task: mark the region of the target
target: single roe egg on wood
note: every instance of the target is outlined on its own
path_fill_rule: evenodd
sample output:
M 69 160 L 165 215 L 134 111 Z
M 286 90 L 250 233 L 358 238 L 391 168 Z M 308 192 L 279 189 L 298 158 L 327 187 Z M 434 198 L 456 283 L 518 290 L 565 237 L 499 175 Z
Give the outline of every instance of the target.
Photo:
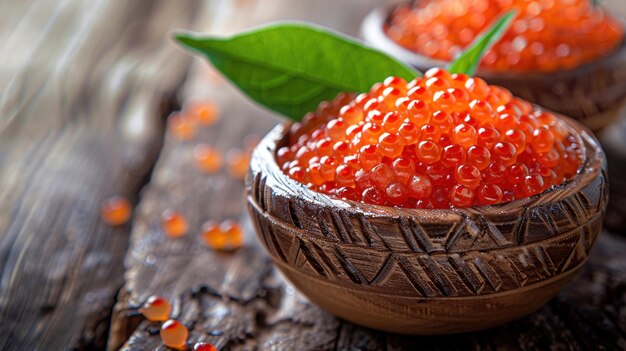
M 236 249 L 242 246 L 244 242 L 242 226 L 237 222 L 232 220 L 226 220 L 219 224 L 210 220 L 204 223 L 202 227 L 201 238 L 208 247 L 219 251 Z
M 322 103 L 319 108 L 291 127 L 289 137 L 290 143 L 277 151 L 276 160 L 287 175 L 314 190 L 341 198 L 380 205 L 423 208 L 469 207 L 475 205 L 491 205 L 535 195 L 562 183 L 576 174 L 582 165 L 583 145 L 580 139 L 565 122 L 554 115 L 514 96 L 504 88 L 489 85 L 479 78 L 471 78 L 462 74 L 451 74 L 443 69 L 435 68 L 409 82 L 394 76 L 374 85 L 369 92 L 356 95 L 342 94 L 335 100 Z
M 154 295 L 149 297 L 139 310 L 142 315 L 147 319 L 153 322 L 165 321 L 169 319 L 172 307 L 170 303 L 166 298 Z
M 163 323 L 161 327 L 160 333 L 160 337 L 162 341 L 165 346 L 179 350 L 186 350 L 186 344 L 189 332 L 187 328 L 180 322 L 176 320 L 170 319 Z
M 167 119 L 168 130 L 173 137 L 180 140 L 189 140 L 193 138 L 196 134 L 196 126 L 195 121 L 189 118 L 181 112 L 173 112 Z
M 188 226 L 186 218 L 180 213 L 175 211 L 167 210 L 162 213 L 161 218 L 161 224 L 164 231 L 167 236 L 174 238 L 180 237 L 184 235 L 188 232 Z
M 219 224 L 210 220 L 205 222 L 202 226 L 201 231 L 201 239 L 208 247 L 216 250 L 220 250 L 226 247 L 227 239 L 225 234 L 220 228 Z
M 130 218 L 132 214 L 132 206 L 129 201 L 125 198 L 121 196 L 113 196 L 113 197 L 106 199 L 101 205 L 100 215 L 103 221 L 108 224 L 114 226 L 122 225 L 127 222 Z
M 203 343 L 196 343 L 194 346 L 194 351 L 218 351 L 218 350 L 214 345 L 210 343 L 206 343 L 202 342 Z
M 214 173 L 220 170 L 222 166 L 223 162 L 223 158 L 221 152 L 215 148 L 205 144 L 199 144 L 194 147 L 193 152 L 194 159 L 198 168 L 203 171 L 207 173 Z
M 243 234 L 243 230 L 240 224 L 233 220 L 224 220 L 220 226 L 220 228 L 225 234 L 227 238 L 227 244 L 229 249 L 236 249 L 242 246 L 244 241 Z
M 210 102 L 193 102 L 185 105 L 183 110 L 185 114 L 192 118 L 199 124 L 205 126 L 209 126 L 214 124 L 218 119 L 218 115 L 219 109 L 214 103 Z

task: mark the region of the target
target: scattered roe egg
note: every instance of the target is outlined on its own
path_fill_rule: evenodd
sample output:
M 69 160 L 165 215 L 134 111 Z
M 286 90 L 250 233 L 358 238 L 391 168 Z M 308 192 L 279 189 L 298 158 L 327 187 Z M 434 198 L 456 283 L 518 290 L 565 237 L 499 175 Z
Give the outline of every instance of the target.
M 150 321 L 155 322 L 165 321 L 169 319 L 172 307 L 168 300 L 162 297 L 158 296 L 150 296 L 139 310 L 144 317 Z
M 228 166 L 228 171 L 231 176 L 238 179 L 244 179 L 248 171 L 250 160 L 250 153 L 246 152 L 236 149 L 230 149 L 226 154 L 226 162 Z
M 202 227 L 201 238 L 203 241 L 209 248 L 220 251 L 237 249 L 243 245 L 243 232 L 240 225 L 236 222 L 231 220 L 226 220 L 219 225 L 213 221 L 208 221 L 204 223 Z
M 221 250 L 226 247 L 227 239 L 225 233 L 220 229 L 219 224 L 212 221 L 207 221 L 202 225 L 201 232 L 201 238 L 206 245 L 210 248 L 217 250 Z
M 514 9 L 518 10 L 518 14 L 511 26 L 501 39 L 487 52 L 481 62 L 481 66 L 497 71 L 540 71 L 547 72 L 576 67 L 613 52 L 621 43 L 624 33 L 623 24 L 604 10 L 601 6 L 594 5 L 591 0 L 551 0 L 539 1 L 517 0 L 423 0 L 410 5 L 400 6 L 394 10 L 384 30 L 389 37 L 400 45 L 419 54 L 445 61 L 450 61 L 504 12 Z
M 240 224 L 238 222 L 231 220 L 227 220 L 222 222 L 220 226 L 221 231 L 226 234 L 228 249 L 237 249 L 243 245 L 243 231 Z
M 194 351 L 218 351 L 216 347 L 212 344 L 211 343 L 207 343 L 201 342 L 203 343 L 196 343 L 194 346 Z
M 132 214 L 132 206 L 129 201 L 125 198 L 121 196 L 114 196 L 110 198 L 105 200 L 101 205 L 101 209 L 100 214 L 103 221 L 109 225 L 114 226 L 122 225 L 127 222 L 130 218 Z
M 408 83 L 401 78 L 391 77 L 373 86 L 369 92 L 358 95 L 340 94 L 334 101 L 321 103 L 317 110 L 306 115 L 301 123 L 294 123 L 289 130 L 289 145 L 276 151 L 276 161 L 288 176 L 316 191 L 345 199 L 375 204 L 414 208 L 442 208 L 497 204 L 538 194 L 562 183 L 576 174 L 582 165 L 584 149 L 580 136 L 565 122 L 551 113 L 534 107 L 529 103 L 513 96 L 504 88 L 489 85 L 480 79 L 435 68 Z
M 183 110 L 189 117 L 194 119 L 197 123 L 201 125 L 208 126 L 213 125 L 218 119 L 218 107 L 214 103 L 210 102 L 194 102 L 192 103 L 186 104 Z
M 168 347 L 180 350 L 185 350 L 188 336 L 188 329 L 181 323 L 179 321 L 170 319 L 163 323 L 161 327 L 160 333 L 160 337 L 164 345 Z
M 199 144 L 194 148 L 193 153 L 194 159 L 198 168 L 203 171 L 207 173 L 213 173 L 217 172 L 221 168 L 223 163 L 223 159 L 222 155 L 220 151 L 208 145 L 204 144 Z
M 195 121 L 191 119 L 184 114 L 180 112 L 173 112 L 167 119 L 168 130 L 174 138 L 181 140 L 188 140 L 192 138 L 196 135 L 196 130 Z
M 167 210 L 162 213 L 161 219 L 161 225 L 167 236 L 174 238 L 180 237 L 186 234 L 188 230 L 188 226 L 187 221 L 184 216 L 180 213 L 171 210 Z

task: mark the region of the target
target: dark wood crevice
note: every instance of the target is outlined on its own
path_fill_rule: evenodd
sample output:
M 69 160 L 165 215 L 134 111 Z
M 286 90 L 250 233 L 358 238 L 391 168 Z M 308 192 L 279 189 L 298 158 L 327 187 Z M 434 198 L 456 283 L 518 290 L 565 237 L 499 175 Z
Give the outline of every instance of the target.
M 112 296 L 107 308 L 97 314 L 100 318 L 93 321 L 92 325 L 86 325 L 80 334 L 81 336 L 73 348 L 75 350 L 105 350 L 107 347 L 108 339 L 111 332 L 111 325 L 115 306 L 121 293 L 123 286 L 123 281 L 116 288 L 116 293 Z M 158 130 L 163 131 L 155 138 L 154 149 L 155 156 L 159 154 L 163 146 L 163 142 L 165 137 L 166 118 L 174 111 L 180 110 L 181 104 L 176 93 L 168 93 L 160 100 L 158 114 L 160 116 L 155 123 L 159 125 Z M 151 181 L 157 159 L 156 157 L 150 157 L 151 163 L 147 165 L 147 170 L 137 184 L 137 188 L 131 196 L 136 199 L 135 205 L 141 201 L 141 192 Z M 142 319 L 138 313 L 129 311 L 128 316 L 129 328 L 134 330 L 133 326 L 138 327 Z M 183 83 L 182 79 L 172 91 L 176 92 L 180 91 Z M 130 247 L 129 244 L 124 251 L 126 253 Z M 132 231 L 132 218 L 129 231 Z
M 171 26 L 189 24 L 195 2 L 187 0 L 188 7 L 178 8 L 165 1 L 114 2 L 95 0 L 87 6 L 81 1 L 70 0 L 66 2 L 8 3 L 1 5 L 8 18 L 20 20 L 20 26 L 6 27 L 23 44 L 3 47 L 0 62 L 0 90 L 5 98 L 0 103 L 0 231 L 0 350 L 98 350 L 106 347 L 112 305 L 123 282 L 125 254 L 129 246 L 130 224 L 114 228 L 103 224 L 98 215 L 100 201 L 119 193 L 137 203 L 142 187 L 148 182 L 162 144 L 164 119 L 183 80 L 190 57 L 176 51 L 166 38 Z M 11 60 L 25 55 L 29 49 L 36 49 L 17 71 Z M 169 69 L 157 78 L 147 73 L 161 66 L 164 59 Z

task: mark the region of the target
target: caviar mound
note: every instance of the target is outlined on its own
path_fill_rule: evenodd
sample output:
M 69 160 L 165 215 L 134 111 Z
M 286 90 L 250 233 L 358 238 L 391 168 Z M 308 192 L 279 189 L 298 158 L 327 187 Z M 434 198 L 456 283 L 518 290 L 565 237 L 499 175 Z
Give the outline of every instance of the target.
M 583 163 L 584 148 L 579 135 L 553 114 L 542 110 L 521 99 L 514 97 L 504 88 L 489 85 L 480 79 L 435 68 L 428 71 L 423 78 L 417 78 L 408 83 L 401 78 L 391 77 L 373 86 L 369 92 L 358 95 L 340 93 L 333 101 L 321 103 L 317 110 L 306 115 L 301 123 L 292 124 L 289 134 L 289 145 L 279 149 L 276 154 L 277 163 L 288 176 L 313 190 L 340 198 L 379 205 L 433 209 L 490 205 L 536 195 L 562 183 L 576 174 Z
M 481 62 L 481 67 L 500 72 L 508 71 L 527 72 L 549 72 L 577 67 L 613 52 L 620 46 L 624 37 L 624 27 L 622 23 L 588 0 L 572 0 L 567 2 L 555 0 L 541 1 L 507 0 L 478 0 L 425 0 L 414 2 L 414 4 L 397 7 L 390 17 L 384 29 L 388 37 L 404 48 L 431 58 L 446 61 L 450 61 L 501 14 L 512 9 L 517 9 L 519 14 L 501 40 L 490 49 Z
M 289 124 L 281 124 L 268 133 L 254 151 L 246 180 L 247 206 L 259 240 L 278 268 L 303 295 L 326 310 L 351 322 L 396 333 L 425 334 L 448 334 L 466 332 L 492 327 L 531 313 L 541 307 L 559 291 L 583 265 L 601 229 L 608 198 L 605 156 L 597 140 L 589 130 L 569 118 L 560 117 L 584 143 L 584 164 L 572 179 L 553 189 L 539 195 L 502 204 L 461 209 L 421 210 L 363 204 L 353 201 L 344 201 L 312 190 L 287 176 L 276 161 L 276 154 L 281 147 L 289 145 Z M 435 281 L 444 281 L 446 285 L 430 285 Z

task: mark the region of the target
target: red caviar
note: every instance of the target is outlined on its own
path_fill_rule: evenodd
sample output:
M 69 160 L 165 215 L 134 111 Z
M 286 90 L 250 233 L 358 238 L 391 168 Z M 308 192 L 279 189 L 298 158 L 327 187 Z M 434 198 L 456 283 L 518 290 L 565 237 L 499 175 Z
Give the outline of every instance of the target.
M 370 92 L 357 95 L 340 94 L 334 101 L 322 103 L 316 111 L 307 115 L 303 122 L 292 125 L 289 136 L 290 144 L 277 150 L 276 158 L 282 170 L 292 178 L 314 190 L 341 198 L 382 205 L 424 208 L 468 207 L 474 205 L 490 205 L 535 195 L 562 183 L 576 174 L 582 164 L 584 150 L 580 139 L 566 123 L 551 113 L 534 107 L 525 101 L 515 97 L 503 88 L 489 85 L 479 78 L 471 78 L 436 68 L 408 83 L 401 78 L 393 77 L 373 86 Z M 442 102 L 440 92 L 450 93 Z
M 213 344 L 209 343 L 196 343 L 194 346 L 194 351 L 218 351 L 218 350 Z
M 208 145 L 204 144 L 199 144 L 193 149 L 193 154 L 197 167 L 201 170 L 207 173 L 213 173 L 217 172 L 221 168 L 223 163 L 223 159 L 222 155 L 220 151 Z
M 161 327 L 160 334 L 161 339 L 164 345 L 171 348 L 181 350 L 186 350 L 186 344 L 189 333 L 187 328 L 180 322 L 176 320 L 171 319 L 163 323 Z
M 180 237 L 186 234 L 188 230 L 188 226 L 186 218 L 180 213 L 171 210 L 167 210 L 162 213 L 161 220 L 161 225 L 167 236 L 174 238 Z
M 223 250 L 233 250 L 242 246 L 244 242 L 243 231 L 240 224 L 235 221 L 229 220 L 223 221 L 219 226 L 216 222 L 210 221 L 205 222 L 202 227 L 201 238 L 208 247 L 218 251 Z
M 108 224 L 114 226 L 122 225 L 127 222 L 130 218 L 132 214 L 132 206 L 129 201 L 125 198 L 121 196 L 114 196 L 102 202 L 100 214 L 103 221 Z
M 226 234 L 227 240 L 227 244 L 229 249 L 235 249 L 241 247 L 243 244 L 244 239 L 243 238 L 243 231 L 241 226 L 238 222 L 231 220 L 227 220 L 222 222 L 220 226 L 221 231 Z
M 142 315 L 147 319 L 153 322 L 165 321 L 169 319 L 172 307 L 169 301 L 165 298 L 157 296 L 150 296 L 139 310 Z
M 193 102 L 195 103 L 186 104 L 184 108 L 184 113 L 195 120 L 199 124 L 206 126 L 212 125 L 217 121 L 218 117 L 218 107 L 214 103 L 210 102 Z
M 594 6 L 591 0 L 550 0 L 540 1 L 518 0 L 421 0 L 412 5 L 397 7 L 385 28 L 387 35 L 401 46 L 423 55 L 440 60 L 450 61 L 466 47 L 500 15 L 506 11 L 516 8 L 519 12 L 511 26 L 499 42 L 488 51 L 481 62 L 481 66 L 498 71 L 542 71 L 546 72 L 576 67 L 608 54 L 615 50 L 621 43 L 624 33 L 623 24 L 599 6 Z
M 184 114 L 180 112 L 173 112 L 168 118 L 167 122 L 169 131 L 175 139 L 184 140 L 188 140 L 192 138 L 196 135 L 196 126 L 195 121 Z

